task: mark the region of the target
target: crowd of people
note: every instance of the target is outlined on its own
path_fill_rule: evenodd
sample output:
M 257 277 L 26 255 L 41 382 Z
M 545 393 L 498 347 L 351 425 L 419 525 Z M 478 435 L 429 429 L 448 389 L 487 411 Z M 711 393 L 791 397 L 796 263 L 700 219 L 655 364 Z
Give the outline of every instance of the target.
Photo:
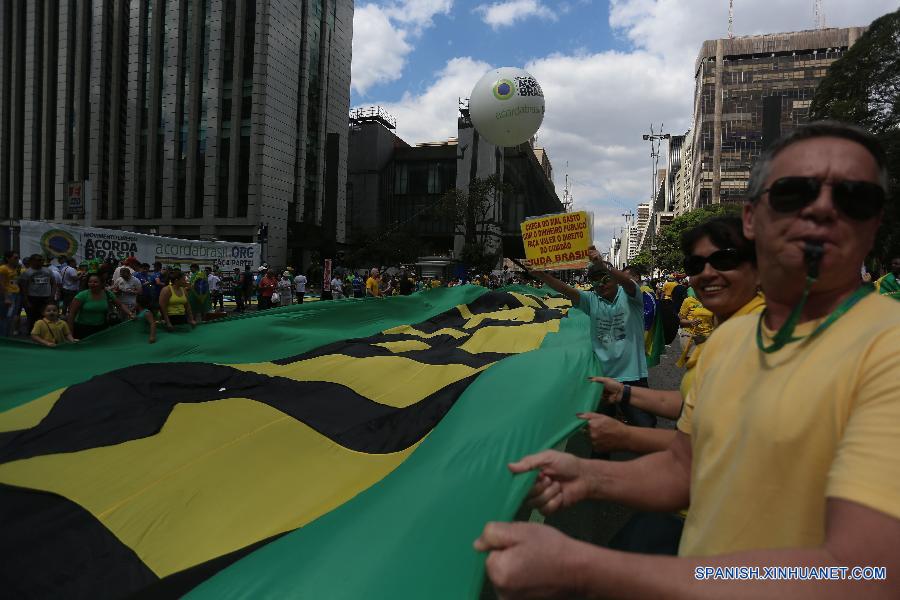
M 897 299 L 900 258 L 890 259 L 890 272 L 873 282 L 859 267 L 872 249 L 889 193 L 885 153 L 875 137 L 856 127 L 826 122 L 801 126 L 768 149 L 754 167 L 742 216 L 717 218 L 685 233 L 681 240 L 689 291 L 674 277 L 663 283 L 660 299 L 681 297 L 677 315 L 686 337 L 680 362 L 686 369 L 679 390 L 649 389 L 643 341 L 641 288 L 632 275 L 596 260 L 587 272 L 592 291 L 579 290 L 543 273 L 534 273 L 591 316 L 595 351 L 605 372 L 590 379 L 602 385 L 601 411 L 579 415 L 586 422 L 595 454 L 586 458 L 549 449 L 509 464 L 510 472 L 536 474 L 528 502 L 546 515 L 588 500 L 606 500 L 634 508 L 637 512 L 606 548 L 575 540 L 550 527 L 533 523 L 487 523 L 474 546 L 487 554 L 486 571 L 502 597 L 719 598 L 789 597 L 794 598 L 897 597 L 896 575 L 900 569 L 900 415 L 900 306 L 889 298 Z M 654 429 L 653 415 L 677 419 L 676 430 Z M 864 566 L 885 569 L 866 578 L 852 576 Z M 634 459 L 608 460 L 612 451 L 630 451 Z
M 204 321 L 224 316 L 228 311 L 239 314 L 251 310 L 263 310 L 303 303 L 310 298 L 311 284 L 306 274 L 291 267 L 276 269 L 266 264 L 254 269 L 249 266 L 227 270 L 192 263 L 187 271 L 172 265 L 142 263 L 132 256 L 119 260 L 91 260 L 78 264 L 74 258 L 48 258 L 39 254 L 23 257 L 14 251 L 6 251 L 0 269 L 0 337 L 28 337 L 36 343 L 48 346 L 77 342 L 126 320 L 135 319 L 144 325 L 150 344 L 157 340 L 157 325 L 168 331 L 189 330 Z M 438 277 L 423 277 L 411 267 L 342 269 L 332 275 L 328 285 L 316 286 L 315 299 L 378 298 L 410 294 L 440 287 L 473 284 L 495 289 L 508 284 L 521 282 L 520 275 L 507 271 L 491 274 L 473 274 L 444 282 Z

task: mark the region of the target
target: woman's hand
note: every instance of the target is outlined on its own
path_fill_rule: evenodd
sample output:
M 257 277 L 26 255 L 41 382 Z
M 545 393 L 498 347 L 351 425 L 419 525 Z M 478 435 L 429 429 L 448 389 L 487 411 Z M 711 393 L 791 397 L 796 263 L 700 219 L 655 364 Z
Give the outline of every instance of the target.
M 613 379 L 605 377 L 589 377 L 588 380 L 603 385 L 603 400 L 610 403 L 617 403 L 621 401 L 624 388 L 623 384 Z
M 587 421 L 589 437 L 594 451 L 601 453 L 607 453 L 628 449 L 627 442 L 628 426 L 620 421 L 611 417 L 591 412 L 575 415 L 581 419 Z

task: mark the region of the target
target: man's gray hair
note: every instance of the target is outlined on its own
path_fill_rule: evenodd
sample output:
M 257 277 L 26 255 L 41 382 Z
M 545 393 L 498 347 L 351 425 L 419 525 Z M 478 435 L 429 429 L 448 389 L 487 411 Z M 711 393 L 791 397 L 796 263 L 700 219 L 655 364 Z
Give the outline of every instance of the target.
M 879 183 L 887 193 L 889 183 L 886 154 L 882 145 L 874 135 L 864 129 L 854 125 L 836 121 L 819 121 L 799 126 L 778 140 L 759 157 L 752 168 L 748 184 L 747 199 L 752 202 L 759 198 L 764 192 L 764 187 L 771 171 L 771 164 L 775 157 L 786 148 L 796 143 L 806 140 L 820 138 L 838 138 L 850 140 L 859 144 L 868 150 L 875 160 L 879 170 Z

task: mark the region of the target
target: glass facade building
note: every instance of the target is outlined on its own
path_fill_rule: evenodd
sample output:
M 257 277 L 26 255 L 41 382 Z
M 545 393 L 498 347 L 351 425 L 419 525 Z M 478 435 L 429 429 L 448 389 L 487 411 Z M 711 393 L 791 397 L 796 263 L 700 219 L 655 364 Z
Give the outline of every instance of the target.
M 702 46 L 695 65 L 695 88 L 691 159 L 692 177 L 692 208 L 714 203 L 743 201 L 752 164 L 767 146 L 792 129 L 808 120 L 809 106 L 817 86 L 824 77 L 830 64 L 839 59 L 866 29 L 857 27 L 752 36 L 706 41 Z
M 312 249 L 306 239 L 288 239 L 290 231 L 315 232 L 317 242 L 344 243 L 347 147 L 353 2 L 349 0 L 65 0 L 56 2 L 5 0 L 0 4 L 0 225 L 15 227 L 19 218 L 82 223 L 85 217 L 67 213 L 66 183 L 90 180 L 91 196 L 90 224 L 181 237 L 252 241 L 261 222 L 268 225 L 267 261 L 279 264 L 299 260 L 298 252 Z

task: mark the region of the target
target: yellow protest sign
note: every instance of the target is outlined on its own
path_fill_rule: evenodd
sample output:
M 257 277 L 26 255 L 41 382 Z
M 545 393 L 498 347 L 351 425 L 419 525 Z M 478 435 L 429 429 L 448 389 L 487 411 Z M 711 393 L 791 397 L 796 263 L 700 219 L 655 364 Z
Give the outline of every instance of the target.
M 521 224 L 522 237 L 528 263 L 536 270 L 580 269 L 586 267 L 589 261 L 588 249 L 592 244 L 592 215 L 586 211 L 548 215 L 527 220 Z

